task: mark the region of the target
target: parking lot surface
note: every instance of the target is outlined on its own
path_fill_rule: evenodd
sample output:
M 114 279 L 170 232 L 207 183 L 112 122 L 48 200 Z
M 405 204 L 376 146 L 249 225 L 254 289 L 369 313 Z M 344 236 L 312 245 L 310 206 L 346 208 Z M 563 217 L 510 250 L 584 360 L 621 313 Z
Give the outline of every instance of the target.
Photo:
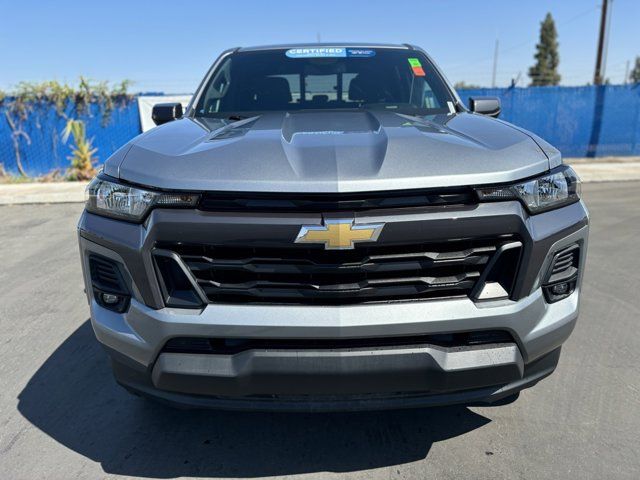
M 640 252 L 640 182 L 587 184 L 583 190 L 592 220 L 588 262 L 578 326 L 564 348 L 557 372 L 508 405 L 496 407 L 453 407 L 387 412 L 320 414 L 271 414 L 173 410 L 129 395 L 113 382 L 105 355 L 93 337 L 81 277 L 75 229 L 82 204 L 0 206 L 0 479 L 50 479 L 143 477 L 148 478 L 197 477 L 245 478 L 280 477 L 375 479 L 487 478 L 580 479 L 640 478 Z

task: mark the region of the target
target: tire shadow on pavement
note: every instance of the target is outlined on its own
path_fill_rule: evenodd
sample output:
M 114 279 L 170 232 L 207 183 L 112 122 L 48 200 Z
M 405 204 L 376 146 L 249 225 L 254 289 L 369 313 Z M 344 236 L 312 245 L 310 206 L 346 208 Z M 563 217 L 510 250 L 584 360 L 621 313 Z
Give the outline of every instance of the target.
M 100 464 L 106 473 L 154 478 L 170 478 L 183 476 L 222 477 L 257 477 L 320 472 L 349 472 L 413 462 L 426 458 L 433 443 L 461 435 L 487 424 L 490 420 L 464 407 L 453 407 L 381 412 L 306 414 L 224 412 L 207 410 L 177 410 L 130 396 L 112 380 L 107 357 L 93 336 L 90 322 L 86 321 L 55 350 L 29 381 L 19 396 L 18 410 L 32 424 L 64 446 Z

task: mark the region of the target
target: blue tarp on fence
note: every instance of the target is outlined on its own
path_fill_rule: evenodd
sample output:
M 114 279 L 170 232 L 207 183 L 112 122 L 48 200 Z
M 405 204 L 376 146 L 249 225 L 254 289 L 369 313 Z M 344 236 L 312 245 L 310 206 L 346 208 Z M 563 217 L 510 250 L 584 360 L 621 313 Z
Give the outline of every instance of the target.
M 553 87 L 477 89 L 458 91 L 466 105 L 470 96 L 498 96 L 502 102 L 501 118 L 536 133 L 560 149 L 565 157 L 584 157 L 640 155 L 640 85 L 617 86 Z M 18 139 L 22 164 L 29 175 L 42 175 L 56 169 L 63 173 L 69 167 L 70 142 L 63 144 L 60 138 L 66 122 L 56 114 L 54 107 L 37 107 L 23 126 L 30 140 L 23 136 Z M 118 148 L 140 132 L 140 126 L 138 106 L 135 101 L 122 108 L 115 107 L 107 124 L 103 125 L 99 107 L 94 104 L 88 113 L 78 117 L 86 122 L 88 138 L 93 138 L 93 145 L 98 149 L 97 158 L 101 163 Z M 18 173 L 12 132 L 5 117 L 6 106 L 0 106 L 0 162 L 7 171 L 14 174 Z
M 67 121 L 57 113 L 55 107 L 45 105 L 35 107 L 21 124 L 25 134 L 17 137 L 22 165 L 28 175 L 33 176 L 43 175 L 57 169 L 63 175 L 70 165 L 69 157 L 74 140 L 70 137 L 66 144 L 62 142 L 61 137 Z M 141 129 L 137 102 L 133 101 L 122 107 L 116 105 L 108 118 L 108 122 L 104 124 L 100 106 L 92 104 L 86 112 L 76 117 L 86 122 L 87 138 L 93 139 L 92 144 L 97 150 L 96 155 L 99 163 L 104 162 L 115 150 L 140 133 Z M 13 139 L 14 134 L 5 115 L 6 107 L 0 107 L 0 162 L 9 173 L 18 174 L 15 147 Z
M 640 154 L 640 84 L 632 85 L 606 86 L 509 88 L 462 90 L 458 92 L 466 105 L 470 96 L 498 96 L 502 103 L 502 113 L 500 118 L 531 131 L 560 149 L 564 157 L 627 156 Z

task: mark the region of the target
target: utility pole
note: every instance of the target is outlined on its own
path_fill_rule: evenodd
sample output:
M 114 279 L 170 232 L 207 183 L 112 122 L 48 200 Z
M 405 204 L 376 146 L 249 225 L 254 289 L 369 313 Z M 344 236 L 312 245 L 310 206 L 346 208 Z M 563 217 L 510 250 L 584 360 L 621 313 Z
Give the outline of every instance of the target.
M 628 83 L 629 77 L 630 62 L 628 59 L 626 62 L 626 65 L 624 79 L 623 83 L 626 84 Z
M 607 17 L 609 0 L 603 0 L 601 15 L 599 34 L 596 63 L 594 75 L 594 85 L 598 85 L 602 84 L 604 80 L 603 75 L 603 58 L 604 54 L 607 25 Z
M 493 65 L 492 80 L 492 88 L 496 88 L 496 78 L 497 66 L 498 56 L 499 42 L 496 38 L 494 53 Z

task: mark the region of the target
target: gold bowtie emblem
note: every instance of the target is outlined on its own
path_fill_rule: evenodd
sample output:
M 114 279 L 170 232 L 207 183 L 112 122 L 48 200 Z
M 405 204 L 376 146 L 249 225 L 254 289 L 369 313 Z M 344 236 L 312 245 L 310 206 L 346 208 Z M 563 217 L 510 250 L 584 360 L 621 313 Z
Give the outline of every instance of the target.
M 377 240 L 384 225 L 383 223 L 377 224 L 354 224 L 353 219 L 326 219 L 323 225 L 306 225 L 302 226 L 294 243 L 323 243 L 326 250 L 347 249 L 353 249 L 356 242 L 372 242 Z

